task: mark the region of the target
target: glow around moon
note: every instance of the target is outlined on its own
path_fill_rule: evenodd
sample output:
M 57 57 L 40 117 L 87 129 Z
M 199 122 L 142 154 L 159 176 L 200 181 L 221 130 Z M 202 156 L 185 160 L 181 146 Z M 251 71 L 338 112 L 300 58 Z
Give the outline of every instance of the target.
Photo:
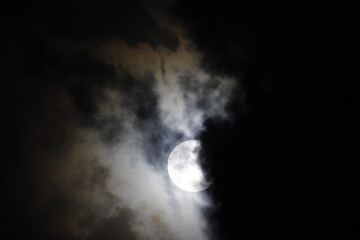
M 169 156 L 168 161 L 168 171 L 171 179 L 177 187 L 189 192 L 197 192 L 201 191 L 205 189 L 209 186 L 209 182 L 206 181 L 204 174 L 199 163 L 199 153 L 201 145 L 200 141 L 194 140 L 189 140 L 181 143 L 175 147 Z

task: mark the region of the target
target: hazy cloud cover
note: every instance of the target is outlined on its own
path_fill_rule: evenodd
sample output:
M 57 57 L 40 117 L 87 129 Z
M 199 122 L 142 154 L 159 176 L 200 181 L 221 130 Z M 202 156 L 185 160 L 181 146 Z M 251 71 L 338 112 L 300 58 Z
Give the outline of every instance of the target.
M 17 95 L 17 102 L 12 112 L 20 120 L 9 124 L 23 152 L 17 156 L 18 162 L 7 175 L 14 191 L 14 204 L 25 204 L 30 211 L 24 214 L 22 221 L 26 224 L 30 223 L 35 236 L 57 239 L 210 239 L 212 234 L 211 223 L 203 214 L 212 207 L 211 199 L 204 193 L 188 193 L 179 189 L 171 182 L 166 169 L 167 158 L 171 150 L 181 141 L 196 138 L 206 119 L 214 117 L 225 119 L 229 117 L 225 109 L 235 83 L 232 78 L 208 73 L 201 66 L 201 55 L 181 27 L 161 17 L 156 19 L 136 4 L 130 10 L 139 13 L 138 9 L 142 9 L 140 21 L 130 22 L 130 27 L 119 26 L 119 31 L 115 33 L 107 29 L 100 31 L 113 17 L 95 25 L 93 30 L 85 20 L 78 21 L 73 11 L 65 21 L 47 23 L 52 27 L 62 25 L 64 31 L 52 32 L 37 18 L 31 23 L 38 27 L 38 32 L 22 32 L 26 37 L 25 49 L 16 49 L 16 43 L 9 42 L 9 51 L 25 60 L 13 59 L 6 77 L 13 80 L 10 89 L 18 89 L 5 100 Z M 123 32 L 143 22 L 151 25 L 138 27 L 147 31 Z M 98 10 L 101 16 L 114 10 Z M 100 37 L 92 37 L 97 34 L 97 29 L 104 34 Z M 24 169 L 20 179 L 17 168 Z
M 270 1 L 262 3 L 251 1 L 136 0 L 130 1 L 111 0 L 93 1 L 56 0 L 52 1 L 2 2 L 0 57 L 2 143 L 0 175 L 2 235 L 10 239 L 98 240 L 111 239 L 243 239 L 265 238 L 271 235 L 281 237 L 336 236 L 359 235 L 359 199 L 354 189 L 358 188 L 356 128 L 358 66 L 356 23 L 358 10 L 356 4 L 343 3 L 309 4 L 295 1 L 283 4 Z M 173 184 L 167 172 L 167 159 L 172 149 L 181 142 L 190 139 L 201 140 L 200 161 L 213 184 L 202 193 L 185 193 Z

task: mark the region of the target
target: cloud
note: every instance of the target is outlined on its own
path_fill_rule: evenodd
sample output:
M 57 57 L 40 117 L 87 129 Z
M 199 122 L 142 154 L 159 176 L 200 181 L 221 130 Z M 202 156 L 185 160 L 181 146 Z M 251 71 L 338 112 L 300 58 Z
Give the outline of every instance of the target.
M 28 216 L 33 228 L 54 239 L 200 239 L 212 238 L 209 223 L 204 214 L 211 206 L 211 199 L 204 193 L 188 193 L 179 189 L 171 182 L 166 169 L 166 161 L 171 150 L 182 141 L 195 138 L 203 128 L 205 119 L 216 117 L 224 119 L 228 117 L 225 109 L 235 83 L 231 78 L 208 73 L 200 66 L 201 56 L 196 47 L 187 37 L 184 30 L 158 18 L 157 22 L 161 31 L 171 33 L 178 43 L 170 46 L 166 43 L 147 41 L 145 37 L 133 42 L 113 34 L 111 38 L 94 38 L 79 46 L 79 41 L 67 38 L 56 43 L 50 38 L 42 39 L 44 45 L 43 56 L 47 65 L 38 68 L 41 73 L 18 75 L 13 78 L 24 78 L 33 82 L 31 93 L 24 93 L 17 106 L 17 116 L 24 116 L 27 122 L 21 146 L 25 146 L 24 155 L 25 183 L 18 191 L 22 192 L 25 185 L 31 186 L 26 197 L 31 210 Z M 27 109 L 30 104 L 34 111 Z
M 169 51 L 163 48 L 159 48 L 155 49 L 146 43 L 142 43 L 132 47 L 122 40 L 114 40 L 100 44 L 94 51 L 107 62 L 116 68 L 121 75 L 124 68 L 133 76 L 138 79 L 145 79 L 147 74 L 151 74 L 154 79 L 154 91 L 158 98 L 159 113 L 164 124 L 172 130 L 180 132 L 189 138 L 193 137 L 201 130 L 202 124 L 206 118 L 217 116 L 226 117 L 225 106 L 232 93 L 234 86 L 234 81 L 228 77 L 224 76 L 215 76 L 204 71 L 200 65 L 201 56 L 200 55 L 190 41 L 185 38 L 184 34 L 181 30 L 175 29 L 174 32 L 178 34 L 180 44 L 176 51 Z

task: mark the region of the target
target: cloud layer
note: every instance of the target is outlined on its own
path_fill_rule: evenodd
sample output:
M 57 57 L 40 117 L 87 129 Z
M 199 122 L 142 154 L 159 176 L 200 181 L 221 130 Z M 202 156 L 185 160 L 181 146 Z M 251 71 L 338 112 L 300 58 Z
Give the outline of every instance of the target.
M 24 181 L 17 190 L 19 194 L 25 194 L 26 203 L 31 210 L 28 216 L 34 229 L 42 229 L 42 236 L 57 239 L 211 239 L 211 226 L 204 213 L 211 208 L 211 201 L 205 193 L 188 193 L 178 189 L 171 181 L 166 170 L 167 158 L 173 148 L 182 141 L 195 138 L 203 128 L 204 121 L 209 118 L 228 118 L 225 107 L 230 98 L 235 83 L 230 77 L 209 74 L 201 68 L 201 56 L 183 29 L 159 18 L 155 20 L 157 32 L 170 35 L 168 39 L 177 39 L 177 46 L 147 40 L 146 36 L 135 42 L 116 36 L 85 41 L 81 39 L 58 38 L 44 33 L 36 36 L 34 42 L 40 41 L 44 49 L 41 64 L 37 72 L 21 74 L 14 73 L 14 79 L 24 79 L 32 83 L 20 101 L 17 116 L 26 120 L 21 144 L 24 149 Z

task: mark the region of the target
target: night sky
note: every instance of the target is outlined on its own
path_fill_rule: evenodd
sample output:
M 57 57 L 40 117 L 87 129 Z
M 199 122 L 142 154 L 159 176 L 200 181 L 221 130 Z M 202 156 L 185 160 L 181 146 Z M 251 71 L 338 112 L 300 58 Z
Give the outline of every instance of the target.
M 357 21 L 359 9 L 355 2 L 341 3 L 308 4 L 301 1 L 282 3 L 247 1 L 116 1 L 50 1 L 44 4 L 30 1 L 24 4 L 17 2 L 2 3 L 1 76 L 2 141 L 1 170 L 1 197 L 2 233 L 9 239 L 80 239 L 99 240 L 132 239 L 197 240 L 279 238 L 283 239 L 336 237 L 342 239 L 360 235 L 360 219 L 359 178 L 356 110 L 357 88 L 355 83 L 359 78 L 358 28 Z M 208 189 L 198 193 L 188 193 L 176 188 L 171 181 L 166 170 L 167 158 L 174 147 L 181 142 L 190 139 L 201 140 L 201 164 L 212 183 Z

